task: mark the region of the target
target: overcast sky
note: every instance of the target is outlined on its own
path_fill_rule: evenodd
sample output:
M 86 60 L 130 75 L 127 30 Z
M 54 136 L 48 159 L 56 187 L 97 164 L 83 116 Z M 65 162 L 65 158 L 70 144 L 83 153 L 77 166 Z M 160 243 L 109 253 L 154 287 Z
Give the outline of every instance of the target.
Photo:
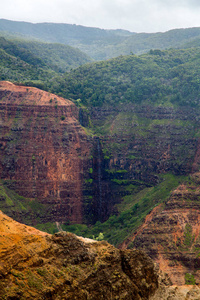
M 26 21 L 35 23 L 42 22 L 67 23 L 109 29 L 115 29 L 119 28 L 129 30 L 133 32 L 152 32 L 165 31 L 176 28 L 200 27 L 200 0 L 0 0 L 0 18 L 19 21 Z

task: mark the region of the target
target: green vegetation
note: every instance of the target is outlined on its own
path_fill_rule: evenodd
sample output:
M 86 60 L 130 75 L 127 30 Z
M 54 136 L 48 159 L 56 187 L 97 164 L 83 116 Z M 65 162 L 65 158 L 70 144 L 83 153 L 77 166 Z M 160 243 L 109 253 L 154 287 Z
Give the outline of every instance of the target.
M 172 48 L 183 47 L 187 48 L 199 46 L 200 28 L 176 29 L 168 31 L 164 33 L 134 33 L 124 30 L 103 30 L 98 28 L 94 28 L 74 25 L 66 24 L 53 24 L 49 23 L 39 24 L 33 24 L 29 23 L 4 20 L 0 20 L 0 30 L 2 35 L 12 38 L 16 36 L 16 34 L 21 38 L 25 38 L 32 39 L 36 41 L 44 41 L 50 43 L 59 43 L 72 46 L 78 48 L 94 59 L 97 60 L 103 60 L 122 55 L 127 55 L 132 53 L 137 54 L 145 53 L 152 49 L 158 49 L 162 50 Z M 157 54 L 159 54 L 159 50 L 155 50 Z
M 85 64 L 90 59 L 84 58 L 82 60 L 78 53 L 73 54 L 75 63 L 69 62 L 69 69 L 71 72 L 64 75 L 60 75 L 67 70 L 66 61 L 72 59 L 72 49 L 67 49 L 65 45 L 51 44 L 44 44 L 37 42 L 14 40 L 9 41 L 1 37 L 0 40 L 0 47 L 1 57 L 0 68 L 1 74 L 0 79 L 21 82 L 26 85 L 36 86 L 74 100 L 76 104 L 89 109 L 93 106 L 114 106 L 122 109 L 124 104 L 128 105 L 132 104 L 136 105 L 145 104 L 168 106 L 185 106 L 199 107 L 198 97 L 199 93 L 200 63 L 200 48 L 192 48 L 184 50 L 176 50 L 172 49 L 164 51 L 152 50 L 149 53 L 138 56 L 134 55 L 122 56 L 109 60 L 95 63 Z M 132 115 L 132 127 L 127 127 L 127 133 L 136 126 L 138 121 Z M 115 121 L 120 123 L 125 122 L 123 114 L 119 114 Z M 104 127 L 102 133 L 106 131 L 106 126 L 111 127 L 111 121 L 109 117 Z M 85 65 L 74 70 L 70 70 L 81 64 Z M 117 130 L 118 126 L 114 128 Z
M 20 39 L 16 40 L 17 39 L 8 40 L 3 37 L 0 37 L 0 52 L 1 56 L 0 67 L 0 80 L 8 80 L 18 82 L 22 82 L 27 85 L 36 86 L 42 89 L 48 89 L 47 81 L 51 85 L 51 80 L 58 74 L 63 73 L 90 61 L 92 60 L 79 50 L 65 45 L 41 43 L 28 41 Z
M 83 104 L 89 107 L 94 106 L 100 106 L 107 105 L 122 108 L 124 104 L 145 104 L 169 106 L 180 106 L 187 105 L 195 107 L 199 105 L 198 97 L 199 93 L 200 63 L 200 49 L 191 49 L 187 50 L 173 50 L 161 51 L 157 55 L 153 50 L 147 54 L 139 56 L 132 55 L 128 56 L 121 56 L 111 60 L 84 65 L 66 75 L 62 78 L 58 78 L 51 86 L 51 91 L 58 93 L 67 98 L 76 99 L 80 99 Z
M 162 202 L 164 206 L 164 202 L 169 196 L 171 191 L 175 188 L 182 182 L 187 178 L 183 176 L 175 176 L 171 174 L 167 174 L 160 177 L 161 181 L 156 187 L 146 188 L 136 194 L 125 196 L 123 202 L 117 206 L 119 213 L 118 215 L 112 215 L 106 222 L 102 223 L 98 221 L 95 225 L 89 227 L 85 225 L 77 224 L 72 225 L 64 224 L 61 229 L 72 232 L 78 235 L 91 238 L 98 237 L 101 232 L 104 236 L 104 239 L 116 246 L 123 242 L 138 226 L 142 224 L 147 214 L 156 206 Z
M 185 276 L 185 284 L 190 285 L 195 285 L 196 283 L 196 282 L 194 277 L 195 276 L 190 273 L 186 273 Z
M 11 41 L 24 51 L 32 53 L 35 55 L 37 59 L 42 61 L 44 65 L 48 66 L 51 69 L 58 73 L 63 73 L 69 71 L 82 65 L 92 61 L 89 57 L 78 49 L 74 48 L 70 46 L 56 43 L 44 43 L 33 41 L 29 41 L 20 39 L 16 39 Z
M 184 245 L 189 248 L 190 247 L 191 247 L 194 241 L 195 235 L 192 234 L 192 226 L 190 224 L 186 224 L 185 228 L 184 237 Z
M 193 138 L 200 136 L 199 121 L 195 116 L 189 120 L 178 114 L 181 107 L 199 110 L 200 76 L 200 48 L 193 48 L 181 50 L 168 49 L 164 51 L 152 49 L 163 43 L 162 49 L 172 44 L 178 46 L 186 42 L 188 31 L 198 44 L 197 40 L 200 33 L 200 29 L 185 31 L 168 32 L 167 34 L 148 34 L 134 35 L 127 32 L 119 31 L 114 32 L 81 28 L 88 39 L 84 46 L 79 38 L 80 48 L 86 48 L 89 43 L 98 58 L 102 55 L 102 49 L 107 49 L 115 42 L 115 54 L 120 52 L 123 44 L 125 53 L 129 54 L 131 48 L 133 52 L 150 52 L 137 56 L 132 54 L 94 63 L 88 63 L 92 60 L 76 49 L 64 45 L 14 39 L 0 38 L 0 79 L 36 86 L 72 100 L 79 109 L 79 120 L 88 136 L 96 135 L 102 136 L 101 143 L 105 166 L 103 174 L 123 200 L 114 207 L 115 214 L 111 215 L 105 223 L 98 222 L 91 226 L 62 224 L 63 230 L 71 231 L 78 235 L 98 239 L 104 238 L 113 244 L 118 245 L 141 224 L 148 213 L 156 206 L 164 203 L 170 193 L 185 177 L 181 177 L 170 174 L 160 175 L 159 182 L 156 186 L 147 185 L 140 180 L 146 180 L 144 175 L 147 170 L 151 169 L 148 174 L 153 177 L 153 168 L 160 166 L 159 172 L 162 172 L 162 167 L 166 161 L 169 170 L 173 170 L 174 174 L 185 174 L 184 165 L 190 164 L 194 155 Z M 51 223 L 41 224 L 42 216 L 50 214 L 50 208 L 34 199 L 29 199 L 21 197 L 14 192 L 9 181 L 0 185 L 0 209 L 12 215 L 22 211 L 26 214 L 25 224 L 38 223 L 37 228 L 52 233 L 57 231 L 56 225 Z M 95 170 L 91 167 L 86 170 L 88 176 L 84 177 L 84 186 L 92 188 L 95 178 Z M 184 247 L 189 248 L 193 242 L 193 236 L 190 226 L 186 224 L 184 239 Z M 61 31 L 63 38 L 62 42 L 65 43 L 64 31 L 70 28 L 72 37 L 68 40 L 73 42 L 75 31 L 81 27 L 63 27 Z M 151 109 L 159 111 L 160 106 L 166 113 L 162 118 L 156 118 L 156 114 L 151 117 Z M 44 38 L 48 31 L 40 25 L 39 38 Z M 176 134 L 181 141 L 187 138 L 187 143 L 174 144 Z M 163 151 L 156 152 L 157 142 L 162 143 Z M 58 111 L 57 102 L 50 99 L 49 103 Z M 147 114 L 142 115 L 140 110 L 142 106 L 146 108 Z M 98 43 L 103 45 L 99 52 L 95 48 Z M 66 116 L 62 115 L 56 119 L 64 121 Z M 131 172 L 139 181 L 131 180 Z M 93 197 L 88 195 L 87 200 L 91 204 Z M 169 118 L 168 109 L 171 109 L 173 116 Z M 32 163 L 34 166 L 36 158 L 33 153 Z M 95 113 L 99 114 L 97 118 L 93 117 Z M 154 157 L 151 162 L 151 153 Z M 19 24 L 18 30 L 23 24 Z M 54 30 L 58 33 L 58 27 Z
M 47 232 L 53 234 L 57 232 L 58 232 L 58 230 L 55 223 L 47 222 L 49 223 L 44 223 L 38 224 L 34 227 L 41 231 Z
M 26 198 L 17 194 L 14 190 L 15 186 L 15 181 L 7 180 L 0 182 L 0 209 L 6 214 L 12 217 L 16 216 L 16 214 L 22 213 L 21 217 L 23 223 L 31 226 L 33 222 L 37 221 L 38 224 L 40 224 L 44 215 L 48 216 L 50 214 L 49 210 L 49 206 L 41 203 L 36 199 L 32 199 Z M 53 233 L 57 232 L 55 225 L 51 223 L 46 224 L 38 225 L 38 229 L 48 232 L 52 232 Z

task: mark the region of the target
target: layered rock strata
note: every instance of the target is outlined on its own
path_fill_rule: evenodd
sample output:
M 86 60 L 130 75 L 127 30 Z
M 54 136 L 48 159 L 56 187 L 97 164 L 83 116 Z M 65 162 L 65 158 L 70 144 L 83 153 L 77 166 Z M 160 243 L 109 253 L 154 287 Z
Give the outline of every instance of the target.
M 38 202 L 45 205 L 43 212 L 38 212 L 34 217 L 36 223 L 39 216 L 40 222 L 67 221 L 81 223 L 83 219 L 83 192 L 84 170 L 87 169 L 88 158 L 90 154 L 91 143 L 87 135 L 78 122 L 78 110 L 74 104 L 70 101 L 32 87 L 17 86 L 9 82 L 0 82 L 0 166 L 1 178 L 7 186 L 16 192 L 20 195 L 30 199 L 37 199 Z M 11 216 L 15 216 L 19 220 L 23 209 L 17 214 L 15 209 L 15 215 L 11 213 L 13 209 L 9 209 Z
M 121 248 L 135 248 L 144 250 L 154 261 L 159 264 L 160 269 L 168 274 L 173 284 L 179 285 L 200 283 L 200 201 L 199 203 L 200 197 L 200 173 L 196 173 L 191 176 L 191 181 L 185 184 L 180 185 L 177 189 L 172 192 L 168 201 L 153 209 L 151 213 L 147 216 L 143 225 L 127 240 L 121 245 Z

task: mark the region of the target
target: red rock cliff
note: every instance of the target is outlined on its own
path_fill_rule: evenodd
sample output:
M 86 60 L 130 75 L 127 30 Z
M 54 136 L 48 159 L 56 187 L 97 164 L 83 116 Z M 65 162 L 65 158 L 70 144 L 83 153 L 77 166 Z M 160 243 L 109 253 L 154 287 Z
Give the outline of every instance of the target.
M 131 248 L 143 249 L 156 263 L 158 263 L 161 270 L 169 275 L 173 284 L 182 285 L 196 282 L 198 285 L 200 281 L 200 205 L 199 201 L 200 197 L 200 173 L 193 174 L 189 183 L 180 185 L 177 189 L 173 191 L 169 199 L 166 203 L 154 208 L 152 212 L 147 216 L 143 225 L 127 240 L 120 247 L 124 249 L 128 247 Z
M 6 180 L 7 184 L 19 194 L 30 199 L 38 199 L 39 202 L 45 204 L 44 222 L 50 221 L 64 221 L 69 220 L 73 222 L 82 222 L 82 191 L 83 173 L 90 150 L 90 145 L 87 136 L 78 121 L 78 110 L 74 104 L 70 101 L 32 87 L 17 86 L 9 82 L 0 82 L 0 163 L 1 179 Z

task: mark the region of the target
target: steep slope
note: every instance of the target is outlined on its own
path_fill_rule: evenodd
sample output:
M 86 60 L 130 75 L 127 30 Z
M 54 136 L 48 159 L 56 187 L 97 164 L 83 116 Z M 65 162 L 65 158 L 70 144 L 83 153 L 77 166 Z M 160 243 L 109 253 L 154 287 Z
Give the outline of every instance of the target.
M 29 51 L 33 53 L 45 63 L 48 67 L 57 72 L 62 73 L 69 71 L 82 65 L 92 61 L 92 59 L 84 53 L 78 49 L 67 45 L 59 44 L 35 42 L 31 41 L 27 41 L 22 39 L 16 40 L 10 40 L 15 44 L 21 48 Z
M 2 190 L 8 191 L 9 199 L 4 196 L 1 200 L 1 204 L 9 215 L 14 216 L 20 221 L 27 214 L 26 222 L 31 224 L 40 222 L 57 221 L 63 221 L 82 222 L 83 214 L 83 188 L 84 176 L 83 171 L 87 166 L 91 145 L 90 140 L 78 122 L 78 111 L 75 105 L 70 101 L 40 90 L 35 88 L 29 88 L 22 86 L 17 86 L 8 82 L 0 82 L 0 118 L 1 122 L 0 127 L 1 132 L 0 143 L 0 162 L 1 178 L 3 182 Z M 12 201 L 13 196 L 12 191 L 26 198 L 18 198 L 18 205 Z M 27 209 L 27 200 L 30 206 Z M 31 208 L 33 215 L 29 212 Z
M 176 106 L 181 107 L 185 106 L 192 107 L 199 107 L 199 85 L 198 80 L 200 72 L 200 58 L 200 48 L 195 49 L 179 50 L 170 49 L 166 51 L 152 50 L 147 54 L 138 56 L 134 55 L 122 56 L 106 61 L 85 65 L 80 67 L 59 79 L 52 86 L 54 92 L 61 93 L 65 97 L 75 99 L 80 99 L 83 104 L 89 107 L 100 107 L 105 106 L 104 108 L 110 107 L 119 110 L 126 104 L 132 105 L 137 104 L 142 104 L 152 106 L 163 106 L 167 108 Z
M 20 135 L 26 134 L 27 145 L 32 138 L 27 131 L 32 132 L 39 138 L 34 139 L 34 150 L 23 147 L 23 153 L 29 152 L 29 162 L 32 172 L 27 175 L 27 169 L 24 176 L 32 178 L 27 186 L 27 192 L 23 194 L 18 182 L 16 192 L 25 197 L 35 198 L 31 203 L 33 214 L 26 207 L 24 199 L 21 203 L 27 213 L 29 224 L 34 224 L 52 222 L 62 222 L 64 226 L 72 222 L 94 224 L 99 221 L 104 222 L 111 216 L 108 225 L 97 224 L 93 231 L 89 232 L 89 236 L 98 235 L 103 232 L 109 241 L 117 245 L 136 228 L 148 212 L 156 205 L 164 201 L 168 195 L 170 188 L 174 188 L 182 181 L 181 176 L 186 176 L 193 171 L 198 170 L 199 164 L 197 159 L 195 169 L 193 165 L 198 145 L 199 129 L 199 103 L 198 99 L 199 91 L 198 79 L 199 73 L 199 51 L 194 49 L 179 51 L 153 51 L 146 55 L 138 56 L 132 55 L 80 67 L 64 77 L 53 82 L 51 86 L 52 90 L 58 94 L 62 93 L 67 98 L 74 98 L 78 108 L 74 108 L 81 125 L 88 127 L 83 131 L 77 121 L 78 126 L 84 135 L 84 146 L 79 148 L 75 151 L 70 148 L 77 139 L 74 129 L 69 134 L 63 130 L 67 119 L 62 112 L 57 115 L 58 107 L 54 96 L 49 96 L 48 109 L 54 109 L 51 114 L 46 113 L 37 118 L 38 128 L 32 120 L 27 121 L 25 116 L 13 118 L 13 122 L 24 122 L 29 125 L 18 131 L 8 129 L 10 135 Z M 6 142 L 6 151 L 2 150 L 2 179 L 18 180 L 14 165 L 17 164 L 15 143 L 12 139 Z M 76 176 L 67 177 L 67 184 L 63 187 L 65 174 L 52 189 L 52 184 L 48 183 L 50 169 L 52 178 L 59 178 L 58 156 L 70 158 L 70 151 L 75 152 L 77 165 L 73 162 L 74 169 L 68 160 L 68 170 L 77 171 Z M 51 143 L 59 148 L 65 142 L 64 151 L 56 157 L 56 161 L 49 164 L 46 158 L 42 161 L 41 157 L 53 156 L 50 143 L 45 135 L 44 140 L 45 145 L 41 150 L 40 159 L 37 159 L 35 154 L 41 146 L 40 140 L 46 131 L 52 139 Z M 67 199 L 80 199 L 82 213 L 80 218 L 80 208 L 76 212 Z M 9 214 L 12 201 L 13 194 L 7 197 L 7 205 L 3 201 L 2 210 Z M 62 201 L 57 203 L 55 212 L 51 210 L 50 206 L 56 199 L 64 198 L 65 205 L 63 210 Z M 15 182 L 7 184 L 3 182 L 2 188 L 6 194 L 5 188 L 15 188 Z M 156 185 L 163 182 L 162 193 L 156 195 Z M 19 204 L 17 213 L 13 213 L 19 218 L 26 213 L 21 213 L 22 209 Z M 72 183 L 74 179 L 80 178 L 78 185 Z M 115 235 L 110 232 L 110 223 L 114 229 Z M 140 191 L 144 196 L 135 196 Z M 64 126 L 57 131 L 58 124 Z M 91 131 L 95 136 L 84 133 Z M 22 95 L 21 100 L 25 101 L 26 96 Z M 118 227 L 123 234 L 119 236 Z M 43 189 L 43 183 L 40 178 L 46 182 Z M 29 95 L 29 88 L 24 88 Z M 79 191 L 76 196 L 76 185 Z M 85 149 L 89 149 L 85 157 Z M 58 186 L 61 179 L 62 186 Z M 14 158 L 10 155 L 15 152 Z M 42 211 L 45 204 L 45 213 Z M 62 217 L 58 216 L 60 210 Z M 51 128 L 56 128 L 53 133 Z M 39 92 L 36 97 L 40 98 Z M 39 208 L 36 203 L 40 203 Z
M 158 287 L 158 275 L 152 262 L 143 252 L 128 250 L 121 252 L 106 242 L 98 242 L 91 240 L 81 238 L 69 233 L 63 232 L 58 233 L 52 236 L 16 222 L 0 212 L 0 258 L 1 262 L 0 271 L 0 299 L 55 299 L 82 300 L 87 299 L 92 300 L 101 299 L 127 299 L 142 300 L 149 299 L 155 292 Z
M 52 77 L 58 74 L 66 72 L 81 65 L 91 61 L 91 59 L 86 55 L 78 49 L 65 45 L 34 42 L 27 41 L 22 39 L 14 39 L 10 40 L 0 37 L 0 49 L 1 55 L 0 68 L 1 72 L 0 79 L 3 80 L 10 80 L 19 82 L 21 81 L 40 80 L 42 81 L 50 79 L 52 80 Z
M 5 50 L 1 49 L 0 50 L 1 57 L 0 66 L 0 80 L 8 80 L 17 82 L 28 81 L 33 80 L 36 84 L 36 82 L 41 85 L 42 84 L 41 79 L 43 79 L 47 80 L 52 77 L 56 75 L 56 73 L 46 69 L 42 68 L 38 65 L 34 66 L 24 61 L 18 57 L 8 54 Z
M 181 185 L 175 190 L 172 193 L 168 201 L 164 204 L 157 207 L 147 216 L 143 225 L 128 239 L 121 245 L 121 248 L 132 248 L 143 249 L 153 260 L 159 264 L 160 269 L 168 274 L 173 284 L 183 285 L 184 284 L 200 284 L 200 275 L 199 271 L 200 267 L 200 257 L 199 259 L 200 249 L 199 245 L 200 237 L 200 210 L 199 201 L 200 191 L 199 187 L 200 179 L 200 173 L 194 173 L 189 182 Z
M 95 236 L 102 232 L 105 238 L 115 245 L 119 244 L 140 224 L 147 213 L 156 205 L 165 201 L 169 194 L 170 189 L 177 187 L 186 176 L 199 169 L 199 158 L 198 160 L 200 115 L 199 106 L 199 86 L 198 82 L 200 74 L 199 65 L 199 49 L 185 50 L 152 51 L 145 55 L 137 56 L 133 55 L 121 57 L 104 62 L 100 62 L 80 67 L 64 77 L 53 86 L 56 92 L 60 92 L 67 97 L 76 99 L 75 102 L 81 109 L 89 112 L 93 126 L 92 130 L 99 138 L 93 158 L 99 156 L 91 171 L 91 179 L 101 184 L 96 186 L 96 193 L 91 202 L 87 215 L 93 215 L 93 224 L 97 221 L 106 221 L 106 223 L 97 223 L 92 229 Z M 89 234 L 87 230 L 72 227 L 73 231 Z M 55 86 L 59 82 L 58 90 Z

